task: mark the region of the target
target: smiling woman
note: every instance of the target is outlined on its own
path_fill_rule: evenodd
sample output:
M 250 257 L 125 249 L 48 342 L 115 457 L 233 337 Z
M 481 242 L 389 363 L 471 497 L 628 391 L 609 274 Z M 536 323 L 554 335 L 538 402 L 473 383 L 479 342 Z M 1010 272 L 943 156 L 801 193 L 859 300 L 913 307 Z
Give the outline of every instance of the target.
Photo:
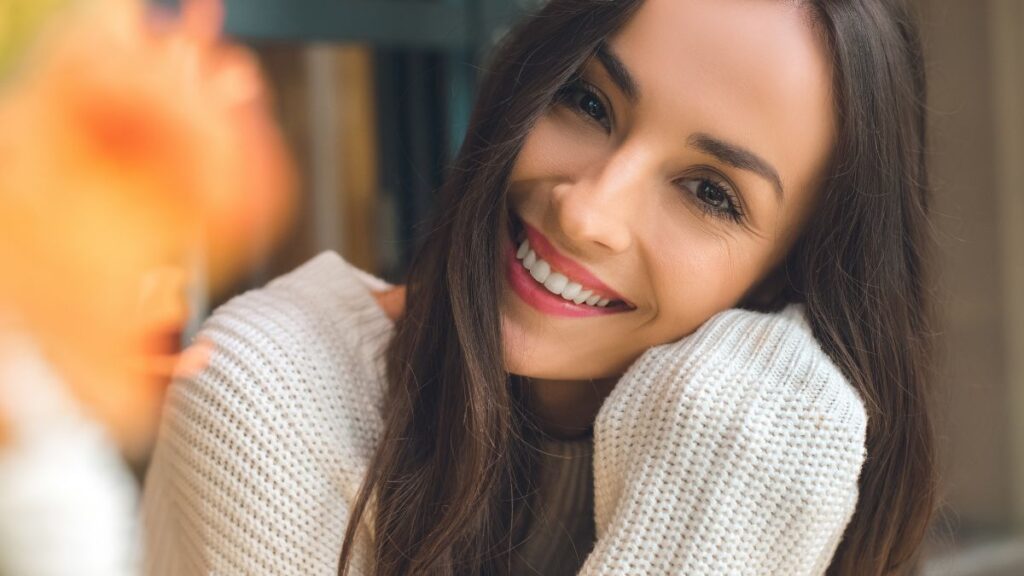
M 932 512 L 931 426 L 922 404 L 928 309 L 923 292 L 927 189 L 922 151 L 924 82 L 916 30 L 903 2 L 719 2 L 651 0 L 645 2 L 554 2 L 508 37 L 483 88 L 466 144 L 447 187 L 438 226 L 410 272 L 409 323 L 401 325 L 392 352 L 396 358 L 423 358 L 411 371 L 396 371 L 395 381 L 445 374 L 440 385 L 501 405 L 503 392 L 484 382 L 508 373 L 545 435 L 568 438 L 589 434 L 611 391 L 627 385 L 624 375 L 647 350 L 691 336 L 718 313 L 735 307 L 767 311 L 802 302 L 817 338 L 869 408 L 868 461 L 859 475 L 863 490 L 850 527 L 831 564 L 844 574 L 887 573 L 908 567 Z M 459 530 L 407 531 L 397 517 L 378 520 L 405 552 L 460 542 Z M 417 468 L 398 464 L 408 453 L 382 449 L 376 462 L 381 472 L 366 488 Z M 425 348 L 415 326 L 450 325 L 459 336 Z M 393 430 L 420 430 L 415 403 L 395 410 L 404 426 Z M 423 526 L 469 520 L 456 507 Z M 460 349 L 464 360 L 455 365 L 425 361 Z M 455 401 L 424 418 L 422 431 L 443 412 L 465 410 Z M 492 428 L 488 437 L 506 439 L 514 450 L 517 432 Z M 485 233 L 506 220 L 510 232 L 492 237 Z M 392 503 L 386 490 L 378 495 L 386 516 Z M 498 312 L 500 339 L 493 334 L 491 310 Z
M 741 304 L 745 298 L 769 297 L 762 283 L 785 258 L 814 208 L 836 137 L 830 63 L 824 38 L 809 24 L 807 7 L 769 2 L 740 3 L 646 2 L 624 28 L 597 45 L 595 52 L 558 90 L 554 103 L 529 130 L 509 177 L 509 208 L 560 261 L 550 266 L 562 273 L 588 266 L 634 306 L 628 314 L 605 315 L 585 323 L 538 314 L 514 297 L 507 300 L 505 336 L 514 349 L 508 353 L 511 372 L 535 378 L 577 380 L 618 376 L 644 349 L 688 335 L 716 312 Z
M 147 504 L 151 525 L 164 532 L 174 486 L 189 486 L 180 517 L 194 530 L 177 539 L 196 553 L 188 561 L 213 571 L 296 570 L 345 574 L 896 574 L 911 570 L 933 507 L 932 441 L 925 394 L 930 351 L 926 281 L 928 238 L 922 60 L 914 20 L 903 1 L 553 0 L 510 32 L 490 61 L 463 146 L 447 176 L 433 221 L 402 286 L 388 286 L 330 254 L 322 256 L 214 314 L 206 333 L 223 351 L 202 375 L 179 382 L 154 468 Z M 219 430 L 199 451 L 181 450 L 187 439 L 204 438 Z M 160 555 L 177 556 L 154 537 Z

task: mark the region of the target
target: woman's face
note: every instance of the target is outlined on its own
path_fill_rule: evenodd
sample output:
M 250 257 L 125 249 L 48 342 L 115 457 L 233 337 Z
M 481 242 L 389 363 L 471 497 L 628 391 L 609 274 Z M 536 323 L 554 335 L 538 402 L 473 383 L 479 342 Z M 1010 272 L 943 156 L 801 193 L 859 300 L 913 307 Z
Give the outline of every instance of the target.
M 801 9 L 784 2 L 749 0 L 647 0 L 632 18 L 582 69 L 579 82 L 567 86 L 529 133 L 510 177 L 509 202 L 514 219 L 503 261 L 508 277 L 501 310 L 508 368 L 511 373 L 543 379 L 594 379 L 619 375 L 649 347 L 686 337 L 713 315 L 763 291 L 811 213 L 832 151 L 835 128 L 830 62 L 824 44 Z M 529 236 L 530 250 L 519 250 L 519 239 Z M 606 308 L 586 303 L 611 300 Z

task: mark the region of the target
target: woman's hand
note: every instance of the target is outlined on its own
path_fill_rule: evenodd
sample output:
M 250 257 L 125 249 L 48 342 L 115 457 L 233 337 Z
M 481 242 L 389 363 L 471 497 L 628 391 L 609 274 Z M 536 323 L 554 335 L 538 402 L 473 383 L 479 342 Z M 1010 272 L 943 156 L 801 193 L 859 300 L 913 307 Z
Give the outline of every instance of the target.
M 713 317 L 689 337 L 649 349 L 627 370 L 603 405 L 595 422 L 595 513 L 597 541 L 580 574 L 819 574 L 824 571 L 854 510 L 858 495 L 857 478 L 865 456 L 866 413 L 859 396 L 820 348 L 797 307 L 771 315 L 732 308 Z
M 404 311 L 406 292 L 406 287 L 403 285 L 396 285 L 390 289 L 382 292 L 374 292 L 372 293 L 378 304 L 389 318 L 394 322 Z

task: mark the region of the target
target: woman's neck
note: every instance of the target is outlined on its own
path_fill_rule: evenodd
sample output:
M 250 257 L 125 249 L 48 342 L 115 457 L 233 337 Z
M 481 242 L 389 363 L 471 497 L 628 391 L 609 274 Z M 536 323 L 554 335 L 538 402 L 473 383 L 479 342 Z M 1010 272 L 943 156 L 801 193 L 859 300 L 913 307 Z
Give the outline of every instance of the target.
M 550 436 L 557 439 L 567 440 L 580 438 L 590 434 L 599 409 L 618 381 L 618 376 L 599 380 L 552 380 L 528 378 L 522 379 L 530 407 L 534 414 L 541 429 Z

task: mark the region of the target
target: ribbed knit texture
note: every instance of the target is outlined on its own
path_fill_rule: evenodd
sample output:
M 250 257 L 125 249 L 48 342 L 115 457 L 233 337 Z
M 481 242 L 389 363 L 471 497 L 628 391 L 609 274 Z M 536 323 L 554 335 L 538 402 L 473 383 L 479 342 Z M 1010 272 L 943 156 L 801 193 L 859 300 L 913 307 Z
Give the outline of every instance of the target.
M 717 314 L 687 338 L 648 349 L 622 377 L 597 414 L 592 445 L 593 523 L 596 538 L 579 571 L 583 575 L 681 574 L 820 575 L 828 565 L 856 505 L 858 476 L 865 457 L 866 414 L 859 396 L 816 343 L 797 304 L 777 314 L 764 314 L 734 309 Z M 354 267 L 333 252 L 324 252 L 290 273 L 235 298 L 216 310 L 199 333 L 217 346 L 206 369 L 193 378 L 177 378 L 169 390 L 157 444 L 145 484 L 143 506 L 147 574 L 334 574 L 349 511 L 383 427 L 381 412 L 385 387 L 383 351 L 394 328 L 369 291 L 388 284 Z M 570 481 L 542 483 L 570 495 L 552 517 L 571 532 L 586 534 L 586 524 L 572 520 L 577 507 L 586 510 L 587 490 L 580 490 L 579 466 Z M 370 519 L 365 517 L 356 545 L 353 574 L 371 574 Z M 522 553 L 536 563 L 552 562 L 550 550 L 527 543 Z

